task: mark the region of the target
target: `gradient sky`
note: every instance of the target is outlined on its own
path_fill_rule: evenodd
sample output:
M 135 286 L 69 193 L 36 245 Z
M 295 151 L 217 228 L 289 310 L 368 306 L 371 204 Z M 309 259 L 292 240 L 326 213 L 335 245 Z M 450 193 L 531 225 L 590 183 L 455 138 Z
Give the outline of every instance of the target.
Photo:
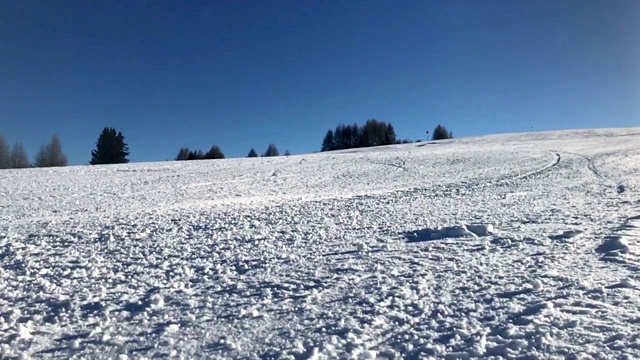
M 172 160 L 182 146 L 205 150 L 217 143 L 228 157 L 244 157 L 253 146 L 260 154 L 273 141 L 282 152 L 305 153 L 319 150 L 324 133 L 340 123 L 362 123 L 371 117 L 393 123 L 400 138 L 425 139 L 425 132 L 442 123 L 460 137 L 497 133 L 583 128 L 640 126 L 640 1 L 511 1 L 349 0 L 337 1 L 285 0 L 251 1 L 85 0 L 10 0 L 0 1 L 0 132 L 11 144 L 21 140 L 32 159 L 40 145 L 57 133 L 72 164 L 86 164 L 100 132 L 106 125 L 122 131 L 131 149 L 131 162 Z

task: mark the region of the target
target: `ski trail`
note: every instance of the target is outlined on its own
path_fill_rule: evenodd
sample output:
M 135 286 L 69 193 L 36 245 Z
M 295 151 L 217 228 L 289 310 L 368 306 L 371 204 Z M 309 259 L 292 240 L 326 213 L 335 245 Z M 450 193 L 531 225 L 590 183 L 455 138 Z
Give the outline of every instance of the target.
M 541 168 L 522 175 L 516 177 L 516 180 L 525 179 L 534 176 L 539 175 L 555 167 L 560 164 L 562 158 L 560 153 L 555 151 L 550 151 L 550 153 L 552 153 L 554 157 L 553 161 L 551 162 L 547 165 Z

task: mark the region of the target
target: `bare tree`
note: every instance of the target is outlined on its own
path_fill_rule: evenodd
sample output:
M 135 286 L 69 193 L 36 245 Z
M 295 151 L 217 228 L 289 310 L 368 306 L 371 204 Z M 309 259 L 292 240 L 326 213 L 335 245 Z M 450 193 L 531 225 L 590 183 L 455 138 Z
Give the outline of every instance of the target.
M 55 134 L 47 145 L 42 145 L 35 159 L 35 167 L 51 167 L 68 166 L 68 161 L 67 156 L 62 152 L 62 148 L 60 140 L 58 136 Z
M 11 158 L 10 149 L 8 144 L 5 139 L 1 134 L 0 137 L 0 169 L 7 169 L 11 167 Z
M 11 154 L 11 168 L 27 168 L 31 167 L 29 159 L 25 150 L 23 146 L 20 142 L 14 144 Z

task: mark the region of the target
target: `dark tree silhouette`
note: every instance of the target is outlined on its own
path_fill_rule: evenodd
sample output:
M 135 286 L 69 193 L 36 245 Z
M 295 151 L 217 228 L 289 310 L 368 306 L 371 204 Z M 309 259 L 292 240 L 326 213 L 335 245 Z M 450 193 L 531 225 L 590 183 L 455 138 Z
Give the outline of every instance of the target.
M 284 155 L 287 156 L 291 156 L 291 154 L 289 150 L 288 149 L 286 150 Z
M 334 149 L 334 133 L 332 130 L 328 130 L 323 140 L 321 148 L 321 151 L 329 151 Z
M 5 139 L 1 134 L 0 136 L 0 169 L 7 169 L 11 168 L 11 155 L 9 146 Z
M 432 139 L 433 140 L 440 140 L 449 139 L 450 137 L 450 133 L 447 129 L 447 128 L 441 125 L 437 125 L 433 132 Z
M 48 144 L 42 145 L 35 159 L 34 166 L 39 167 L 53 167 L 68 166 L 68 161 L 67 156 L 62 152 L 62 148 L 60 140 L 58 136 L 54 135 Z
M 224 153 L 222 151 L 219 146 L 215 145 L 214 144 L 211 148 L 204 156 L 205 159 L 224 159 L 225 157 Z
M 188 156 L 188 160 L 200 160 L 204 159 L 204 153 L 200 150 L 196 150 L 198 151 L 190 151 Z
M 364 126 L 359 126 L 358 124 L 348 125 L 341 124 L 336 127 L 335 131 L 329 130 L 326 134 L 322 142 L 321 151 L 337 150 L 361 147 L 377 146 L 395 144 L 398 140 L 393 126 L 384 122 L 373 119 L 369 119 Z
M 184 147 L 179 150 L 178 154 L 175 159 L 177 161 L 182 161 L 189 160 L 189 156 L 190 150 L 188 147 Z
M 385 140 L 385 144 L 392 144 L 396 142 L 397 138 L 394 127 L 393 127 L 391 123 L 389 123 L 386 128 L 386 132 L 385 136 L 386 136 Z
M 248 155 L 249 158 L 257 157 L 259 156 L 257 152 L 252 148 L 249 152 Z
M 92 151 L 92 158 L 90 162 L 91 165 L 106 164 L 113 164 L 128 163 L 127 155 L 129 157 L 129 151 L 128 146 L 124 141 L 124 137 L 122 133 L 117 131 L 113 128 L 105 127 L 99 137 L 96 143 L 96 149 Z
M 30 168 L 31 166 L 28 156 L 23 146 L 20 142 L 15 143 L 11 153 L 11 168 L 17 168 L 15 169 L 24 168 Z
M 279 152 L 275 144 L 270 144 L 267 149 L 263 155 L 263 157 L 269 157 L 280 156 Z

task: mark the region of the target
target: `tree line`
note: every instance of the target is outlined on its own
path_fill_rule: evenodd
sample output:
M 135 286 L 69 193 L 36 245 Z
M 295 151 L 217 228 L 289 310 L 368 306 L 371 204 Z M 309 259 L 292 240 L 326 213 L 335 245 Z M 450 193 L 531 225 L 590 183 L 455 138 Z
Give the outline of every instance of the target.
M 350 125 L 340 124 L 333 130 L 328 130 L 325 135 L 322 142 L 321 147 L 322 152 L 335 150 L 339 150 L 396 144 L 401 144 L 412 143 L 413 141 L 406 139 L 402 140 L 397 137 L 393 125 L 374 119 L 370 119 L 362 127 L 357 124 Z M 437 125 L 432 135 L 432 140 L 452 139 L 454 134 L 441 125 Z M 421 142 L 420 139 L 415 142 Z
M 57 135 L 53 135 L 51 139 L 47 144 L 43 144 L 36 155 L 33 162 L 31 162 L 21 142 L 16 142 L 11 149 L 5 138 L 0 133 L 0 169 L 15 169 L 37 167 L 53 167 L 68 166 L 68 161 L 67 156 L 63 153 L 60 139 Z
M 226 157 L 218 145 L 213 145 L 209 151 L 205 153 L 201 150 L 192 150 L 188 147 L 184 147 L 180 149 L 175 159 L 177 161 L 200 160 L 223 159 Z M 280 153 L 276 145 L 272 143 L 267 147 L 266 151 L 262 153 L 262 157 L 273 157 L 280 156 Z M 253 147 L 248 153 L 247 157 L 251 158 L 260 156 Z M 292 154 L 286 149 L 284 156 L 289 156 Z
M 326 151 L 406 143 L 410 143 L 413 141 L 398 139 L 392 124 L 370 118 L 363 126 L 356 124 L 350 125 L 340 124 L 333 130 L 327 131 L 321 145 L 321 151 Z M 40 167 L 51 167 L 68 166 L 67 156 L 63 153 L 60 138 L 54 134 L 48 143 L 41 146 L 32 163 L 22 144 L 16 141 L 12 149 L 0 133 L 0 169 Z M 96 147 L 91 153 L 90 165 L 128 163 L 130 153 L 123 134 L 114 128 L 105 127 L 96 141 Z M 180 149 L 175 159 L 179 161 L 189 160 L 224 159 L 225 155 L 219 146 L 214 145 L 205 153 L 200 150 L 192 150 L 186 146 Z M 246 157 L 268 157 L 281 156 L 276 144 L 271 143 L 260 156 L 253 147 Z M 439 124 L 433 131 L 431 140 L 453 139 L 453 133 L 443 126 Z M 290 152 L 286 150 L 284 156 L 290 156 Z
M 0 134 L 0 169 L 19 168 L 46 167 L 57 167 L 68 166 L 68 159 L 66 154 L 62 150 L 61 140 L 57 135 L 53 135 L 50 141 L 46 144 L 42 145 L 34 158 L 33 162 L 31 162 L 21 142 L 16 142 L 11 150 L 5 138 Z M 129 163 L 129 153 L 128 146 L 124 141 L 124 135 L 113 128 L 104 128 L 96 143 L 96 149 L 91 152 L 92 157 L 89 163 L 92 165 L 103 164 Z
M 340 124 L 333 130 L 328 130 L 322 142 L 321 151 L 341 150 L 345 149 L 376 146 L 395 144 L 397 139 L 393 126 L 382 121 L 371 119 L 366 122 L 364 126 L 360 126 L 357 124 L 350 125 Z

